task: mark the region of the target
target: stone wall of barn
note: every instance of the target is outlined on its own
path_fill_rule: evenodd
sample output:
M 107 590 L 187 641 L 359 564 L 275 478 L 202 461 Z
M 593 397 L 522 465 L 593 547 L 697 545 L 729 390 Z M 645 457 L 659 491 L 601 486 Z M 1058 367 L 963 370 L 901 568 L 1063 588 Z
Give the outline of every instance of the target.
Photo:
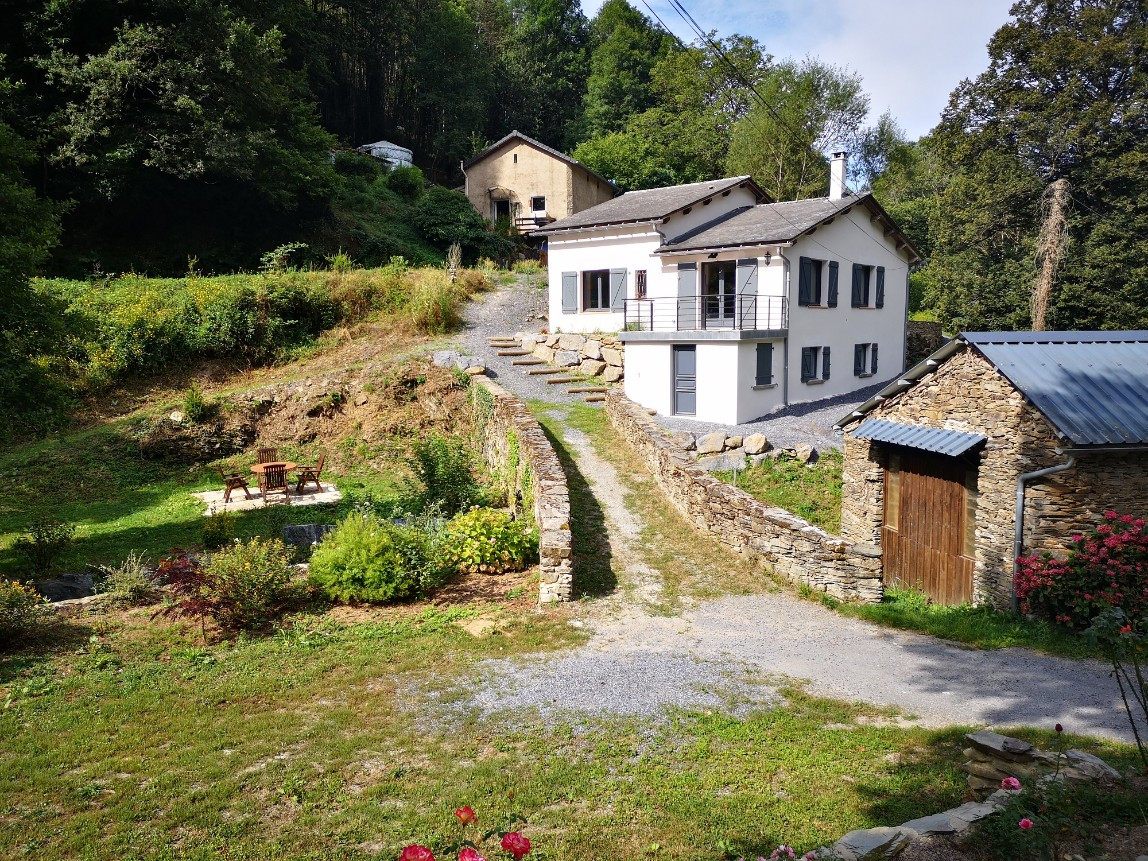
M 1062 443 L 1044 417 L 975 349 L 967 349 L 940 365 L 936 371 L 868 413 L 868 418 L 983 434 L 989 439 L 982 449 L 967 456 L 977 469 L 974 586 L 974 601 L 1004 608 L 1010 606 L 1017 479 L 1020 474 L 1063 463 L 1068 457 L 1055 451 Z M 1136 513 L 1148 512 L 1148 455 L 1094 456 L 1081 457 L 1075 468 L 1029 485 L 1027 493 L 1023 553 L 1042 552 L 1064 553 L 1074 535 L 1102 521 L 1105 509 Z M 888 447 L 846 435 L 843 477 L 842 535 L 847 540 L 880 544 L 880 528 L 883 516 L 883 471 Z

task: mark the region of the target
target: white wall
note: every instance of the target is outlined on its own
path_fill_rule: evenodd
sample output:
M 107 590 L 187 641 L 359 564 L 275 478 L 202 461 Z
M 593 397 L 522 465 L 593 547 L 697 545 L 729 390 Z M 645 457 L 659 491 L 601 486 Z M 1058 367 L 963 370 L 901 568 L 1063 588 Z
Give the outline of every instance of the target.
M 784 406 L 784 379 L 785 343 L 784 339 L 773 341 L 773 383 L 771 387 L 756 387 L 757 342 L 738 342 L 738 365 L 736 422 L 740 423 L 761 417 Z
M 882 228 L 871 224 L 868 210 L 861 205 L 800 240 L 784 252 L 790 262 L 789 291 L 790 324 L 789 329 L 789 403 L 799 403 L 831 397 L 892 379 L 903 371 L 907 301 L 907 260 L 883 234 Z M 800 256 L 839 261 L 839 295 L 837 308 L 810 308 L 797 305 Z M 885 303 L 882 309 L 850 307 L 853 262 L 885 268 Z M 801 347 L 830 346 L 831 372 L 829 381 L 813 385 L 801 382 Z M 875 376 L 858 378 L 853 372 L 853 346 L 859 343 L 878 343 L 878 369 Z M 823 297 L 828 283 L 827 266 L 823 281 Z M 875 291 L 875 279 L 870 290 Z
M 632 342 L 626 344 L 625 361 L 624 392 L 628 398 L 644 407 L 655 410 L 662 415 L 672 415 L 672 366 L 671 345 L 666 343 Z

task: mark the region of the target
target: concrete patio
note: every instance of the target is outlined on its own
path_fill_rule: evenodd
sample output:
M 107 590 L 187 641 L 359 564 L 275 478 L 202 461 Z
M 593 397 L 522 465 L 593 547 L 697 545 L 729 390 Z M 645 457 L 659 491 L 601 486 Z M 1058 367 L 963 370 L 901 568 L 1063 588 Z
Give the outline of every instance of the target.
M 252 499 L 247 499 L 241 489 L 232 491 L 230 501 L 225 503 L 224 498 L 225 493 L 223 489 L 191 494 L 196 498 L 204 502 L 206 506 L 204 516 L 209 517 L 218 512 L 236 512 L 263 508 L 264 504 L 257 487 L 251 487 Z M 321 483 L 322 492 L 306 488 L 303 493 L 298 493 L 291 486 L 289 500 L 285 501 L 278 497 L 268 503 L 268 507 L 275 506 L 287 506 L 296 507 L 339 502 L 344 497 L 334 484 Z

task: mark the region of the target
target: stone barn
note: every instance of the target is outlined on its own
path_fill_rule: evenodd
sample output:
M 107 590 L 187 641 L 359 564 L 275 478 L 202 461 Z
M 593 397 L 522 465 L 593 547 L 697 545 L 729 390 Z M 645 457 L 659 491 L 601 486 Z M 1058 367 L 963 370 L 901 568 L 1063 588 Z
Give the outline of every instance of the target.
M 1032 332 L 963 333 L 911 369 L 837 424 L 845 430 L 842 535 L 847 541 L 875 543 L 881 550 L 884 584 L 920 588 L 938 602 L 989 604 L 1001 609 L 1015 605 L 1012 584 L 1016 557 L 1036 552 L 1065 553 L 1073 535 L 1100 523 L 1106 510 L 1148 515 L 1148 331 Z

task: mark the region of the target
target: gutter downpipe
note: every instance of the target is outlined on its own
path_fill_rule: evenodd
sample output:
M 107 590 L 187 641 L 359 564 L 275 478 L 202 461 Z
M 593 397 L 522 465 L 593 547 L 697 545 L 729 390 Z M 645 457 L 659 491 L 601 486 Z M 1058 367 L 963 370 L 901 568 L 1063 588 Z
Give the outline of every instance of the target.
M 1018 475 L 1017 480 L 1015 524 L 1013 562 L 1013 576 L 1010 588 L 1010 609 L 1016 613 L 1018 605 L 1015 584 L 1015 578 L 1018 568 L 1017 561 L 1020 557 L 1023 541 L 1023 534 L 1026 488 L 1029 483 L 1069 469 L 1076 465 L 1075 455 L 1070 455 L 1067 462 L 1042 469 Z
M 777 256 L 783 261 L 783 306 L 787 309 L 786 330 L 783 351 L 783 408 L 789 405 L 788 395 L 789 383 L 789 346 L 790 342 L 789 333 L 788 304 L 790 293 L 790 279 L 791 267 L 790 260 L 786 257 L 782 246 L 777 246 Z

